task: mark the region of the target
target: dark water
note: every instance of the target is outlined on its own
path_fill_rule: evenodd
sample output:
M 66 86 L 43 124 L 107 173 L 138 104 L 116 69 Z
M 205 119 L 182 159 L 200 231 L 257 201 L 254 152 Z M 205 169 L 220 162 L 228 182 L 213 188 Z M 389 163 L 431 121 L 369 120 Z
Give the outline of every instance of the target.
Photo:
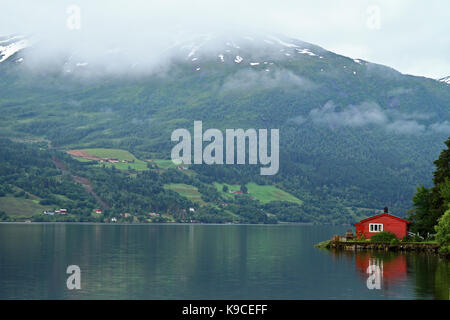
M 38 224 L 0 224 L 0 299 L 7 299 L 449 299 L 450 275 L 450 264 L 432 255 L 416 254 L 355 253 L 349 252 L 338 254 L 312 247 L 315 243 L 330 238 L 333 234 L 346 232 L 347 227 L 292 225 L 272 226 L 252 225 L 122 225 Z M 81 290 L 68 290 L 66 286 L 66 269 L 68 265 L 78 265 L 81 269 Z M 367 267 L 373 263 L 381 269 L 380 289 L 369 290 L 367 286 Z

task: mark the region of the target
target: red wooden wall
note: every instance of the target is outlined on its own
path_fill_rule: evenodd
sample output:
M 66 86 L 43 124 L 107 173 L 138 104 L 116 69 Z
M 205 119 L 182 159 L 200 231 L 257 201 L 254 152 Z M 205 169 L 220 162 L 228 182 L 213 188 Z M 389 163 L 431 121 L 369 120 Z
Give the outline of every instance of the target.
M 407 226 L 409 225 L 405 222 L 397 219 L 390 216 L 385 216 L 381 215 L 383 216 L 375 217 L 367 221 L 356 224 L 356 233 L 358 236 L 360 231 L 365 237 L 365 238 L 369 238 L 377 232 L 369 232 L 369 224 L 383 224 L 383 231 L 387 231 L 396 234 L 397 238 L 401 239 L 408 233 Z

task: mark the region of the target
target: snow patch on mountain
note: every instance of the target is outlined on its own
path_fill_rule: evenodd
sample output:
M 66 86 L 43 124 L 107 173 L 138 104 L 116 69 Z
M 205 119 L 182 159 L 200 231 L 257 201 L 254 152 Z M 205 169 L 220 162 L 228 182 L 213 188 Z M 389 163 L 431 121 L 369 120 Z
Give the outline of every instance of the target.
M 297 52 L 302 54 L 306 54 L 312 56 L 317 56 L 316 54 L 312 52 L 308 49 L 296 49 Z
M 448 84 L 450 84 L 450 76 L 445 77 L 440 79 L 438 79 L 438 81 Z
M 5 40 L 1 40 L 0 43 L 0 62 L 7 60 L 7 59 L 23 49 L 27 48 L 30 45 L 28 40 L 26 39 L 22 36 L 14 36 L 10 38 Z
M 288 43 L 278 38 L 273 36 L 269 36 L 269 38 L 275 41 L 284 46 L 291 48 L 299 48 L 299 46 L 291 43 Z

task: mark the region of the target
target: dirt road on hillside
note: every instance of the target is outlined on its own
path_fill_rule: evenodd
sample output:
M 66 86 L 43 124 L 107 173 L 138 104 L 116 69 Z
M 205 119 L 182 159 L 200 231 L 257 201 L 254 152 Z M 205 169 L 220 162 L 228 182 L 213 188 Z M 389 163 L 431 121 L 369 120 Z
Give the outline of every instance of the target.
M 110 206 L 97 195 L 93 189 L 91 184 L 89 180 L 87 178 L 76 176 L 70 173 L 70 172 L 61 160 L 60 160 L 55 156 L 53 156 L 52 159 L 55 165 L 58 169 L 62 171 L 63 174 L 67 174 L 71 176 L 74 181 L 81 184 L 87 192 L 94 196 L 100 206 L 104 209 L 110 208 Z

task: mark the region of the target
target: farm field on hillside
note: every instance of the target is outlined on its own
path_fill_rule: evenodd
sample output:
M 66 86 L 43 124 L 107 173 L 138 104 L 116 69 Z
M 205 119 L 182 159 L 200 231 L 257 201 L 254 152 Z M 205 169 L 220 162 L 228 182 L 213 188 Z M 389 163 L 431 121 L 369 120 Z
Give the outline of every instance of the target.
M 299 199 L 292 195 L 280 189 L 275 186 L 269 185 L 259 185 L 255 183 L 247 183 L 246 186 L 248 190 L 248 194 L 257 200 L 264 204 L 273 201 L 284 201 L 293 202 L 301 205 L 303 202 Z M 233 194 L 223 192 L 223 186 L 227 185 L 230 191 L 239 191 L 241 186 L 236 185 L 223 184 L 215 182 L 214 184 L 218 191 L 229 198 Z
M 51 206 L 43 206 L 38 203 L 38 200 L 26 199 L 17 197 L 9 196 L 4 197 L 0 197 L 0 211 L 4 211 L 8 215 L 12 217 L 30 217 L 36 214 L 42 213 L 45 210 L 51 209 Z
M 136 158 L 133 154 L 126 150 L 120 149 L 96 148 L 87 148 L 89 149 L 73 150 L 66 151 L 67 153 L 73 156 L 80 161 L 99 161 L 103 159 L 115 158 L 120 161 L 116 163 L 106 162 L 101 162 L 107 167 L 116 167 L 116 169 L 124 170 L 128 170 L 129 167 L 135 170 L 148 170 L 147 163 L 154 164 L 159 168 L 164 170 L 178 167 L 171 160 L 163 159 L 149 159 L 144 161 Z M 185 172 L 188 174 L 192 172 Z
M 144 161 L 138 159 L 131 153 L 125 150 L 119 149 L 93 148 L 78 150 L 69 150 L 68 153 L 74 156 L 81 161 L 90 160 L 99 161 L 105 158 L 116 158 L 119 162 L 115 163 L 107 162 L 100 163 L 105 165 L 107 167 L 111 167 L 113 166 L 121 170 L 127 170 L 130 168 L 136 170 L 147 170 L 147 163 Z
M 173 160 L 155 159 L 151 159 L 150 163 L 155 163 L 159 168 L 163 169 L 176 168 L 177 166 L 171 161 Z
M 196 202 L 202 205 L 207 204 L 201 198 L 201 194 L 196 187 L 190 185 L 179 183 L 173 183 L 164 185 L 165 189 L 174 191 L 178 193 L 182 196 L 194 202 Z

